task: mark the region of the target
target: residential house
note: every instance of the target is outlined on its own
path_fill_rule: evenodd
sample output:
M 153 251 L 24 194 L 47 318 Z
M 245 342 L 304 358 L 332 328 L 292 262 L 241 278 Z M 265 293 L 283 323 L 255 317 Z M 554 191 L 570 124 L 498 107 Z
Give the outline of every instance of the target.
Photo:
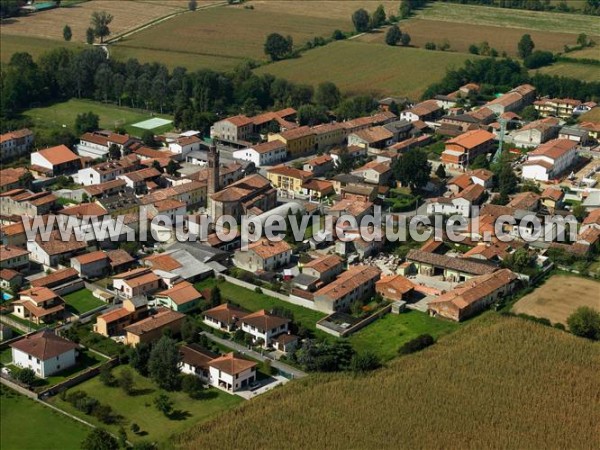
M 267 178 L 275 188 L 277 188 L 280 193 L 284 193 L 291 196 L 302 192 L 302 187 L 305 182 L 313 177 L 312 173 L 290 167 L 284 165 L 280 165 L 267 170 Z
M 427 214 L 453 215 L 461 215 L 466 218 L 472 217 L 474 207 L 480 204 L 485 191 L 484 187 L 478 184 L 471 184 L 459 193 L 455 194 L 450 197 L 442 197 L 432 198 L 427 200 Z
M 560 123 L 559 119 L 552 117 L 542 119 L 531 122 L 520 129 L 513 131 L 511 134 L 513 144 L 523 147 L 536 147 L 548 141 L 557 137 Z
M 310 201 L 318 201 L 328 196 L 335 194 L 335 191 L 333 185 L 330 181 L 324 180 L 315 179 L 311 179 L 311 180 L 304 182 L 302 186 L 302 194 L 306 195 Z
M 47 324 L 63 318 L 65 307 L 65 301 L 52 290 L 46 287 L 34 287 L 19 293 L 19 300 L 14 301 L 12 304 L 14 315 L 22 319 L 27 319 L 37 324 L 45 323 Z
M 394 133 L 382 126 L 364 129 L 363 129 L 348 135 L 348 146 L 357 146 L 364 147 L 367 151 L 371 149 L 375 150 L 376 149 L 381 150 L 395 143 L 394 137 Z
M 315 135 L 316 146 L 318 151 L 324 151 L 336 146 L 342 145 L 346 138 L 346 129 L 342 123 L 332 122 L 334 123 L 328 123 L 315 126 L 311 128 Z
M 119 160 L 103 162 L 90 167 L 79 170 L 77 174 L 77 182 L 85 186 L 97 185 L 114 180 L 120 175 L 140 169 L 139 161 L 135 155 L 129 155 Z
M 440 106 L 436 100 L 426 100 L 426 101 L 419 103 L 408 109 L 401 112 L 400 115 L 400 119 L 412 122 L 420 120 L 424 122 L 433 121 L 443 115 L 444 109 Z
M 333 170 L 335 164 L 332 155 L 324 154 L 311 159 L 304 163 L 303 168 L 304 171 L 312 173 L 313 176 L 318 177 L 324 176 L 329 173 Z
M 25 270 L 29 268 L 29 256 L 30 252 L 21 248 L 17 247 L 10 246 L 0 245 L 0 268 L 4 269 Z
M 28 336 L 10 344 L 12 355 L 12 363 L 19 368 L 28 368 L 34 371 L 36 376 L 40 378 L 47 378 L 55 374 L 75 366 L 78 353 L 79 345 L 57 335 L 52 330 L 44 330 Z
M 257 363 L 235 355 L 233 352 L 226 355 L 219 356 L 195 344 L 181 346 L 180 351 L 181 356 L 180 369 L 182 373 L 198 376 L 201 380 L 211 386 L 233 392 L 249 387 L 256 379 L 256 369 Z
M 257 167 L 267 166 L 282 163 L 287 157 L 287 150 L 286 145 L 283 141 L 277 140 L 272 140 L 272 141 L 256 144 L 244 149 L 233 151 L 233 157 L 236 159 L 252 162 Z
M 106 195 L 96 199 L 96 203 L 106 210 L 111 217 L 115 218 L 119 216 L 124 216 L 128 214 L 137 214 L 140 208 L 140 201 L 130 189 L 111 195 Z
M 254 343 L 266 347 L 270 347 L 272 339 L 280 335 L 288 332 L 290 319 L 269 314 L 264 309 L 253 313 L 246 315 L 240 319 L 241 327 L 242 331 L 251 335 Z
M 33 132 L 27 128 L 5 133 L 0 135 L 0 161 L 4 161 L 21 156 L 29 152 L 33 146 L 34 136 Z
M 125 191 L 126 182 L 120 179 L 116 179 L 111 181 L 106 182 L 96 185 L 87 186 L 82 189 L 91 200 L 104 197 L 109 197 L 124 193 Z
M 558 209 L 561 209 L 563 200 L 565 195 L 564 191 L 559 187 L 549 186 L 542 192 L 541 197 L 541 201 L 542 205 L 546 207 L 550 212 L 552 212 Z
M 452 290 L 443 294 L 435 299 L 429 302 L 428 309 L 430 315 L 443 317 L 458 322 L 473 316 L 486 308 L 494 302 L 499 300 L 511 294 L 519 277 L 508 269 L 502 269 L 495 272 L 476 277 L 469 280 Z
M 413 123 L 405 120 L 398 120 L 386 124 L 382 126 L 392 134 L 392 142 L 397 142 L 401 141 L 410 137 L 414 129 Z
M 178 312 L 186 313 L 197 308 L 202 297 L 201 293 L 197 291 L 193 285 L 187 281 L 182 281 L 170 289 L 169 289 L 156 293 L 153 300 L 159 305 Z
M 343 270 L 343 261 L 338 255 L 327 255 L 316 258 L 302 266 L 302 274 L 304 274 L 313 277 L 326 284 L 334 280 Z
M 237 143 L 250 140 L 254 132 L 253 120 L 243 115 L 238 115 L 218 121 L 212 125 L 210 132 L 210 137 L 213 139 L 221 140 L 226 142 Z
M 95 203 L 82 203 L 77 205 L 61 209 L 57 213 L 57 215 L 67 218 L 71 217 L 77 219 L 78 224 L 81 224 L 83 219 L 100 219 L 108 215 L 107 211 L 99 205 Z
M 516 210 L 527 211 L 536 211 L 539 209 L 541 196 L 535 192 L 527 191 L 512 195 L 509 202 L 506 206 L 509 208 L 512 208 Z
M 85 286 L 83 281 L 79 276 L 78 272 L 73 267 L 66 268 L 57 270 L 45 276 L 31 280 L 30 281 L 31 288 L 44 287 L 52 290 L 58 294 L 76 291 L 84 288 Z
M 222 331 L 231 332 L 236 329 L 241 318 L 249 314 L 247 310 L 228 303 L 224 303 L 204 311 L 202 314 L 204 323 L 211 327 Z
M 162 336 L 167 328 L 174 335 L 179 334 L 186 314 L 184 314 L 164 308 L 160 308 L 155 314 L 125 327 L 124 330 L 126 333 L 125 344 L 134 347 L 142 343 L 148 343 L 156 341 Z
M 316 140 L 316 133 L 308 126 L 304 126 L 273 134 L 269 134 L 268 141 L 279 140 L 286 144 L 287 151 L 291 158 L 295 158 L 299 156 L 312 153 L 318 150 L 318 146 Z
M 17 291 L 23 284 L 23 276 L 18 272 L 14 270 L 10 269 L 0 269 L 0 288 L 3 290 L 7 290 L 13 292 Z
M 497 114 L 501 114 L 507 112 L 513 112 L 520 111 L 525 107 L 532 104 L 535 101 L 536 91 L 535 87 L 528 84 L 525 84 L 517 87 L 495 99 L 487 103 L 485 106 Z
M 186 212 L 186 204 L 178 200 L 171 198 L 167 198 L 169 199 L 160 200 L 148 206 L 148 211 L 152 217 L 157 217 L 167 218 L 171 220 L 172 224 L 175 224 L 175 222 L 178 217 L 182 219 Z
M 566 171 L 569 167 L 573 166 L 577 159 L 577 153 L 576 151 L 577 143 L 573 141 L 565 139 L 556 139 L 547 142 L 528 154 L 527 161 L 523 164 L 522 177 L 525 179 L 539 181 L 547 181 L 556 178 Z
M 564 119 L 568 119 L 572 117 L 576 108 L 580 106 L 582 102 L 578 100 L 572 99 L 543 98 L 532 103 L 541 117 L 550 117 L 548 116 L 558 117 Z
M 575 142 L 579 145 L 584 146 L 588 146 L 591 142 L 588 130 L 580 127 L 570 127 L 566 126 L 561 128 L 558 134 L 558 139 L 567 139 Z
M 132 298 L 140 296 L 145 296 L 154 294 L 160 288 L 160 278 L 147 268 L 139 268 L 113 276 L 113 289 L 126 298 Z
M 74 256 L 86 251 L 88 244 L 82 237 L 74 232 L 68 235 L 68 240 L 64 239 L 58 230 L 52 231 L 48 240 L 42 239 L 43 236 L 38 234 L 34 241 L 27 241 L 27 249 L 30 253 L 30 260 L 46 267 L 54 267 L 59 264 L 63 264 L 67 262 Z
M 414 290 L 415 286 L 410 280 L 401 275 L 390 275 L 386 276 L 383 276 L 380 280 L 375 283 L 375 291 L 385 299 L 391 301 L 405 301 Z
M 363 158 L 367 156 L 367 148 L 361 146 L 351 145 L 347 147 L 338 148 L 334 149 L 330 152 L 330 155 L 334 161 L 335 166 L 338 166 L 342 157 L 345 157 L 354 161 Z
M 282 334 L 278 336 L 278 337 L 274 339 L 272 344 L 275 349 L 285 354 L 294 351 L 297 347 L 300 341 L 299 337 L 290 333 L 286 334 Z
M 388 184 L 390 182 L 392 175 L 392 171 L 390 165 L 386 163 L 383 163 L 373 160 L 352 171 L 351 174 L 362 178 L 365 183 L 384 185 Z
M 184 134 L 179 137 L 173 141 L 169 143 L 168 147 L 170 152 L 176 155 L 181 155 L 178 157 L 183 158 L 191 152 L 194 151 L 199 151 L 202 143 L 202 139 L 196 134 L 188 135 Z
M 364 216 L 373 212 L 373 203 L 369 201 L 361 201 L 355 198 L 344 198 L 329 208 L 326 214 L 339 218 L 345 215 L 353 216 L 359 224 Z
M 81 157 L 72 152 L 69 148 L 64 145 L 60 145 L 55 147 L 49 148 L 35 152 L 30 155 L 31 170 L 38 173 L 48 176 L 70 175 L 75 173 L 82 168 L 82 162 Z
M 260 114 L 251 118 L 253 125 L 255 134 L 258 134 L 265 137 L 269 132 L 278 132 L 296 128 L 298 125 L 294 122 L 296 115 L 296 110 L 293 108 L 287 108 L 272 112 L 271 111 Z
M 0 193 L 2 193 L 20 188 L 30 188 L 32 178 L 30 172 L 26 168 L 21 167 L 17 168 L 6 168 L 0 169 Z
M 93 251 L 95 252 L 88 253 L 71 258 L 71 267 L 75 269 L 81 278 L 98 278 L 106 275 L 109 269 L 109 258 L 106 252 L 100 251 Z
M 94 332 L 102 335 L 106 337 L 110 337 L 123 334 L 126 327 L 144 318 L 148 315 L 148 303 L 145 297 L 138 297 L 130 299 L 124 299 L 121 308 L 113 309 L 97 317 L 93 328 Z
M 292 249 L 288 243 L 284 241 L 271 241 L 264 238 L 256 242 L 249 244 L 246 251 L 237 250 L 234 254 L 233 261 L 236 266 L 243 269 L 251 272 L 268 271 L 272 271 L 287 265 L 291 262 Z
M 443 275 L 446 281 L 463 282 L 475 276 L 488 274 L 497 270 L 496 266 L 483 261 L 478 261 L 465 258 L 457 258 L 441 254 L 432 253 L 416 249 L 411 249 L 406 256 L 406 261 L 410 262 L 416 269 L 417 273 L 429 276 Z
M 155 182 L 162 175 L 155 167 L 149 167 L 132 172 L 125 173 L 116 177 L 125 181 L 127 187 L 133 190 L 137 194 L 144 194 L 148 192 L 148 184 L 151 180 Z
M 330 313 L 347 310 L 354 301 L 360 301 L 370 296 L 374 293 L 375 283 L 379 280 L 381 271 L 378 268 L 369 266 L 353 266 L 341 274 L 338 278 L 314 293 L 314 302 L 315 306 L 318 310 L 326 313 Z
M 24 225 L 22 221 L 13 223 L 6 225 L 0 226 L 0 244 L 5 246 L 14 247 L 25 249 L 27 241 L 27 236 Z
M 458 136 L 446 142 L 445 149 L 442 153 L 441 158 L 442 163 L 454 168 L 466 168 L 477 156 L 486 154 L 494 149 L 495 145 L 495 135 L 484 130 L 473 130 Z
M 46 191 L 36 193 L 20 188 L 19 188 L 0 194 L 0 214 L 8 216 L 13 215 L 21 216 L 25 215 L 31 217 L 41 216 L 49 213 L 56 207 L 57 197 L 52 192 Z
M 130 145 L 136 141 L 128 135 L 123 135 L 107 131 L 95 131 L 84 133 L 80 138 L 80 142 L 76 145 L 77 151 L 80 156 L 88 157 L 95 159 L 105 158 L 109 156 L 109 151 L 111 146 L 114 145 L 118 147 L 122 154 L 125 149 Z

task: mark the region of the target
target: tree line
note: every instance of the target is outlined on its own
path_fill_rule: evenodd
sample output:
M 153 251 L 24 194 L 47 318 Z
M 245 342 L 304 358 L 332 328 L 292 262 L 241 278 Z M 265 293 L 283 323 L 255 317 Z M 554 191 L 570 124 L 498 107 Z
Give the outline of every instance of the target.
M 337 118 L 341 120 L 367 115 L 378 106 L 372 97 L 364 96 L 344 98 L 333 83 L 323 83 L 315 88 L 308 85 L 297 84 L 268 74 L 258 75 L 254 73 L 252 63 L 245 63 L 226 73 L 205 69 L 192 72 L 178 66 L 171 71 L 162 63 L 140 63 L 136 58 L 125 61 L 107 60 L 105 52 L 98 48 L 88 48 L 76 52 L 62 47 L 46 52 L 35 62 L 29 53 L 15 53 L 8 64 L 4 65 L 0 74 L 1 99 L 0 116 L 4 129 L 16 128 L 22 111 L 37 104 L 44 104 L 76 98 L 85 98 L 163 113 L 173 114 L 176 126 L 181 128 L 196 129 L 206 133 L 214 121 L 221 117 L 242 113 L 250 116 L 268 109 L 290 107 L 303 108 L 304 122 L 313 122 L 310 106 L 316 115 L 323 117 L 324 112 L 334 112 Z
M 445 77 L 439 82 L 433 84 L 427 88 L 423 95 L 423 99 L 433 98 L 436 94 L 453 92 L 466 83 L 473 82 L 483 84 L 497 91 L 507 91 L 521 84 L 528 83 L 535 86 L 539 95 L 563 98 L 574 98 L 587 101 L 600 99 L 600 82 L 585 82 L 578 79 L 537 73 L 533 75 L 529 75 L 526 69 L 519 62 L 512 59 L 501 59 L 487 58 L 474 61 L 468 60 L 462 68 L 447 70 Z
M 572 12 L 595 15 L 600 15 L 600 0 L 587 0 L 582 10 L 569 6 L 569 1 L 563 0 L 557 3 L 552 3 L 551 0 L 438 0 L 444 2 L 474 5 L 491 6 L 513 9 L 521 9 L 535 11 L 545 11 Z

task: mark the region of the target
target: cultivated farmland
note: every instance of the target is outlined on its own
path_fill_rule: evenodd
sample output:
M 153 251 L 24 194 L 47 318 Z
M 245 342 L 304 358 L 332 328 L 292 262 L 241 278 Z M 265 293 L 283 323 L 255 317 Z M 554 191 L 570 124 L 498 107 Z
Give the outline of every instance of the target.
M 566 324 L 567 319 L 578 307 L 587 306 L 600 310 L 600 282 L 573 276 L 555 275 L 546 281 L 543 285 L 521 299 L 514 306 L 512 311 L 518 314 L 522 313 L 533 316 L 547 319 L 554 323 L 561 323 Z
M 478 58 L 475 56 L 448 52 L 430 51 L 422 49 L 369 44 L 352 40 L 336 42 L 307 52 L 297 59 L 291 59 L 264 66 L 257 69 L 257 73 L 268 73 L 297 82 L 315 85 L 324 81 L 332 81 L 342 90 L 348 93 L 369 93 L 377 95 L 404 95 L 417 99 L 429 85 L 440 80 L 444 75 L 448 67 L 459 68 L 468 59 Z
M 74 42 L 67 42 L 34 37 L 10 35 L 6 34 L 1 34 L 0 57 L 1 63 L 8 63 L 14 53 L 21 52 L 27 52 L 36 60 L 42 54 L 56 48 L 64 47 L 72 49 L 78 49 L 83 48 L 83 44 L 79 44 Z
M 520 319 L 488 314 L 420 353 L 395 360 L 389 367 L 364 377 L 341 375 L 319 375 L 291 383 L 183 434 L 178 440 L 180 449 L 210 448 L 216 440 L 221 448 L 274 448 L 305 449 L 308 436 L 311 448 L 358 448 L 362 449 L 445 448 L 451 441 L 454 448 L 592 448 L 600 438 L 600 411 L 597 407 L 597 393 L 600 389 L 600 345 L 545 326 Z
M 346 28 L 351 25 L 351 16 L 353 12 L 362 7 L 371 14 L 379 5 L 383 5 L 387 15 L 397 15 L 401 1 L 397 0 L 356 0 L 350 1 L 328 0 L 252 0 L 251 5 L 258 11 L 263 12 L 294 15 L 302 17 L 298 20 L 304 20 L 308 17 L 325 18 L 338 19 L 343 22 Z M 238 8 L 243 8 L 243 6 L 238 6 Z
M 515 28 L 489 26 L 450 22 L 443 22 L 439 20 L 428 20 L 417 18 L 406 21 L 402 21 L 399 25 L 403 33 L 408 33 L 411 37 L 411 45 L 422 48 L 428 42 L 433 42 L 439 45 L 446 39 L 451 44 L 450 51 L 467 52 L 471 44 L 479 45 L 482 41 L 486 41 L 501 53 L 505 52 L 510 56 L 517 57 L 517 44 L 524 33 L 523 29 Z M 549 50 L 554 52 L 563 51 L 565 45 L 575 45 L 577 37 L 572 34 L 543 31 L 530 31 L 532 38 L 536 45 L 536 49 L 543 50 Z M 365 34 L 357 40 L 368 42 L 384 44 L 385 40 L 385 30 Z
M 418 11 L 417 16 L 420 18 L 433 20 L 500 27 L 518 28 L 530 31 L 534 30 L 569 33 L 576 34 L 585 33 L 591 36 L 599 35 L 598 26 L 598 18 L 590 15 L 532 11 L 487 7 L 476 5 L 465 5 L 437 2 L 431 6 Z
M 564 54 L 564 56 L 571 58 L 589 59 L 593 59 L 600 60 L 600 47 L 596 46 Z
M 600 68 L 595 65 L 580 64 L 574 63 L 560 62 L 538 69 L 538 71 L 544 74 L 561 76 L 578 79 L 583 81 L 596 82 L 600 77 Z

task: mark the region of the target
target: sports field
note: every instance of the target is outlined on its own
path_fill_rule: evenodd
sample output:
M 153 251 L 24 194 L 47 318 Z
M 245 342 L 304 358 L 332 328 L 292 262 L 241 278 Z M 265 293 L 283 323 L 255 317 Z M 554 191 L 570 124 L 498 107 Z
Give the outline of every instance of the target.
M 359 93 L 381 95 L 403 95 L 417 99 L 429 85 L 441 79 L 445 74 L 447 68 L 458 68 L 468 59 L 478 58 L 476 56 L 449 52 L 430 51 L 422 49 L 376 45 L 352 40 L 336 42 L 305 53 L 299 58 L 282 61 L 258 68 L 256 73 L 268 73 L 297 82 L 315 85 L 324 81 L 332 81 L 345 93 Z
M 543 285 L 517 302 L 511 311 L 518 314 L 522 313 L 533 316 L 547 319 L 554 323 L 561 323 L 566 324 L 566 320 L 579 306 L 588 306 L 600 310 L 600 282 L 573 276 L 555 275 L 547 280 Z
M 589 36 L 598 36 L 600 32 L 598 28 L 598 18 L 593 16 L 580 14 L 569 14 L 553 12 L 544 12 L 488 7 L 476 5 L 464 5 L 453 3 L 436 2 L 430 7 L 424 8 L 417 12 L 417 17 L 424 19 L 481 25 L 515 28 L 531 31 L 535 30 L 568 33 L 574 34 L 585 33 Z M 469 33 L 466 28 L 464 33 Z
M 600 67 L 595 65 L 580 64 L 574 63 L 559 62 L 536 70 L 545 74 L 562 76 L 579 79 L 583 81 L 598 81 L 600 78 Z
M 410 45 L 423 48 L 426 42 L 432 42 L 438 45 L 446 40 L 451 44 L 450 51 L 467 53 L 469 46 L 473 44 L 477 45 L 484 41 L 488 42 L 491 47 L 496 49 L 500 53 L 504 52 L 513 57 L 517 56 L 517 45 L 523 34 L 525 33 L 523 29 L 452 22 L 445 22 L 438 20 L 429 20 L 418 18 L 407 20 L 399 23 L 402 33 L 408 33 L 411 37 Z M 562 52 L 565 45 L 576 45 L 576 38 L 573 34 L 543 31 L 530 31 L 529 33 L 536 45 L 536 49 L 557 52 Z M 357 38 L 359 41 L 383 44 L 385 43 L 385 31 L 372 32 Z

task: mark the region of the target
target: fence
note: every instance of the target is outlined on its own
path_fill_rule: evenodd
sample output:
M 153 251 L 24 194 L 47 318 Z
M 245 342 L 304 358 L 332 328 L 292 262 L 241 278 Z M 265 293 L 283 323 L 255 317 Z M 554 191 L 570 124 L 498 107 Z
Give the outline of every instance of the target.
M 39 393 L 40 397 L 52 396 L 57 394 L 69 388 L 77 385 L 99 374 L 100 368 L 104 365 L 108 365 L 109 367 L 113 367 L 118 364 L 118 358 L 114 358 L 104 363 L 88 369 L 78 374 Z

